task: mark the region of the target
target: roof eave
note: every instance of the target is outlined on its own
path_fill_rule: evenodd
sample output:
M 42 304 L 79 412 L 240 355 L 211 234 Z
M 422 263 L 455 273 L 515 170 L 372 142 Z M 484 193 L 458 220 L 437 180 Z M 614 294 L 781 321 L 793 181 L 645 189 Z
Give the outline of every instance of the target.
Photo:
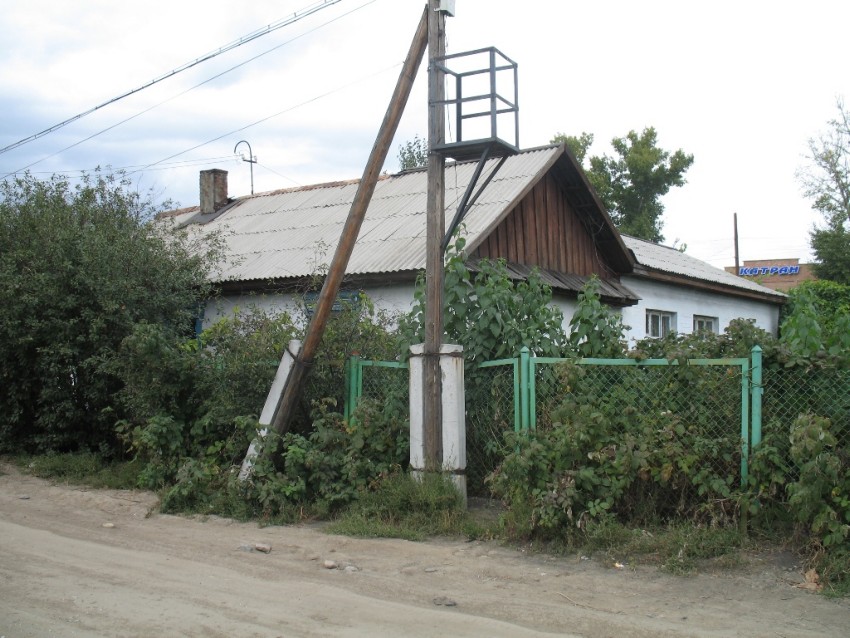
M 718 282 L 712 282 L 652 268 L 636 264 L 632 273 L 633 276 L 651 280 L 682 285 L 701 290 L 713 292 L 766 302 L 781 306 L 787 302 L 787 296 L 777 292 L 762 292 L 738 287 Z

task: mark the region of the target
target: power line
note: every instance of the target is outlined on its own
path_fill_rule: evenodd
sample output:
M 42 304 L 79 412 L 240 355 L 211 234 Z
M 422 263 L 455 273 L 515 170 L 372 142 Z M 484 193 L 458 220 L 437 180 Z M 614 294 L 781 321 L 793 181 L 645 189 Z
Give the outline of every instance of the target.
M 166 163 L 152 170 L 168 170 L 176 168 L 182 168 L 230 160 L 236 161 L 234 154 L 216 157 L 200 158 L 174 161 Z M 98 170 L 95 168 L 81 168 L 77 169 L 69 169 L 62 171 L 62 174 L 68 177 L 72 177 L 74 173 L 84 174 Z M 109 165 L 108 169 L 112 171 L 128 171 L 132 169 L 142 168 L 146 165 L 140 164 L 115 167 Z M 32 171 L 34 175 L 54 174 L 57 171 Z
M 402 65 L 397 63 L 386 68 L 320 94 L 278 112 L 255 121 L 237 129 L 225 133 L 199 144 L 152 163 L 132 165 L 117 168 L 116 170 L 127 170 L 127 176 L 150 170 L 162 170 L 185 167 L 195 164 L 201 164 L 216 161 L 233 159 L 234 156 L 226 156 L 201 159 L 170 161 L 179 156 L 190 152 L 235 133 L 241 132 L 269 120 L 307 105 L 311 103 L 365 81 L 383 74 Z M 262 164 L 258 165 L 300 186 L 298 182 Z M 92 169 L 71 169 L 71 172 L 85 172 Z M 25 169 L 21 169 L 5 176 L 10 176 Z M 40 173 L 52 173 L 52 171 L 43 171 Z
M 287 180 L 300 187 L 304 185 L 303 184 L 285 175 L 284 175 L 268 166 L 260 163 L 257 163 L 258 166 Z
M 377 76 L 398 67 L 403 63 L 397 63 L 380 71 L 365 76 L 294 105 L 283 110 L 260 119 L 233 130 L 224 133 L 211 139 L 152 163 L 148 164 L 141 168 L 130 172 L 132 174 L 145 171 L 152 167 L 184 154 L 198 149 L 206 145 L 220 140 L 225 137 L 244 131 L 252 127 L 311 103 Z
M 139 87 L 135 88 L 63 121 L 35 134 L 31 135 L 1 149 L 0 154 L 12 150 L 55 131 L 102 108 L 143 90 L 151 86 L 204 62 L 299 20 L 329 6 L 337 3 L 341 0 L 322 0 L 306 8 L 296 12 L 291 16 L 268 25 L 204 55 L 180 66 L 165 74 L 157 77 Z
M 362 5 L 298 35 L 220 72 L 185 90 L 113 124 L 51 154 L 43 157 L 27 165 L 3 175 L 0 179 L 4 179 L 12 175 L 26 170 L 44 161 L 82 144 L 140 116 L 151 111 L 200 87 L 285 46 L 357 11 L 371 4 L 377 0 L 369 0 Z

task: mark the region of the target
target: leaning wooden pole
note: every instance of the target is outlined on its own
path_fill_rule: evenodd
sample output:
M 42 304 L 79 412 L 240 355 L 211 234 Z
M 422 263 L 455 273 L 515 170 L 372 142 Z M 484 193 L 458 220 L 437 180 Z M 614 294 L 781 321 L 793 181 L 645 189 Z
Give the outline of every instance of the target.
M 318 298 L 315 311 L 308 326 L 301 350 L 295 361 L 275 411 L 271 426 L 279 434 L 287 431 L 308 370 L 312 362 L 321 340 L 335 299 L 337 295 L 380 173 L 410 94 L 418 68 L 422 61 L 428 40 L 428 12 L 426 7 L 419 24 L 392 97 L 353 201 L 328 273 Z

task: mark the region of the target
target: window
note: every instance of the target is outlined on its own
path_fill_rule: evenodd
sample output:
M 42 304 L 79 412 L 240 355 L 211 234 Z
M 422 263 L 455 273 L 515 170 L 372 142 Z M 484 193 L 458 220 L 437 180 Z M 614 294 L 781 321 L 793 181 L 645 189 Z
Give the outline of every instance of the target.
M 717 333 L 719 321 L 717 317 L 694 315 L 693 320 L 693 333 L 702 332 L 706 332 Z
M 665 337 L 676 330 L 675 321 L 675 313 L 656 310 L 646 310 L 646 337 L 660 338 Z

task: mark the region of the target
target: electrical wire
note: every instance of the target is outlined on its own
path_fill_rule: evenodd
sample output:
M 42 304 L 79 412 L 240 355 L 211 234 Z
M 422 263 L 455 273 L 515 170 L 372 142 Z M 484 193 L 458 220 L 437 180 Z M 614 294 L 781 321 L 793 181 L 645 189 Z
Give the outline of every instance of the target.
M 136 118 L 141 116 L 202 86 L 256 60 L 345 17 L 371 4 L 377 0 L 368 0 L 367 2 L 322 24 L 317 26 L 227 69 L 191 87 L 114 124 L 57 151 L 0 177 L 1 180 L 28 169 L 40 163 L 71 149 Z
M 260 163 L 256 163 L 258 167 L 270 172 L 294 184 L 299 187 L 305 186 L 303 184 L 285 175 L 284 175 L 268 166 Z
M 232 155 L 223 156 L 180 160 L 168 163 L 154 170 L 166 170 L 209 164 L 215 162 L 222 162 L 230 160 L 235 161 L 237 160 L 236 156 Z M 82 168 L 78 169 L 68 169 L 62 172 L 65 177 L 74 177 L 76 173 L 81 175 L 95 171 L 95 168 Z M 115 167 L 110 165 L 107 169 L 117 172 L 123 172 L 145 166 L 141 164 L 121 166 Z M 54 174 L 56 171 L 33 171 L 32 174 L 37 175 Z
M 257 125 L 326 97 L 360 83 L 388 72 L 401 66 L 403 63 L 399 62 L 377 72 L 368 75 L 311 98 L 280 111 L 245 125 L 241 127 L 224 133 L 206 141 L 157 161 L 146 165 L 143 167 L 127 174 L 130 175 L 147 170 L 162 163 L 184 154 L 190 152 L 231 135 L 244 131 Z
M 22 139 L 1 149 L 0 154 L 5 153 L 53 132 L 96 111 L 152 86 L 162 81 L 227 52 L 283 27 L 298 21 L 322 9 L 337 3 L 342 0 L 322 0 L 304 9 L 297 11 L 291 16 L 266 26 L 178 67 L 167 73 L 157 77 L 138 87 L 121 94 L 46 129 Z

